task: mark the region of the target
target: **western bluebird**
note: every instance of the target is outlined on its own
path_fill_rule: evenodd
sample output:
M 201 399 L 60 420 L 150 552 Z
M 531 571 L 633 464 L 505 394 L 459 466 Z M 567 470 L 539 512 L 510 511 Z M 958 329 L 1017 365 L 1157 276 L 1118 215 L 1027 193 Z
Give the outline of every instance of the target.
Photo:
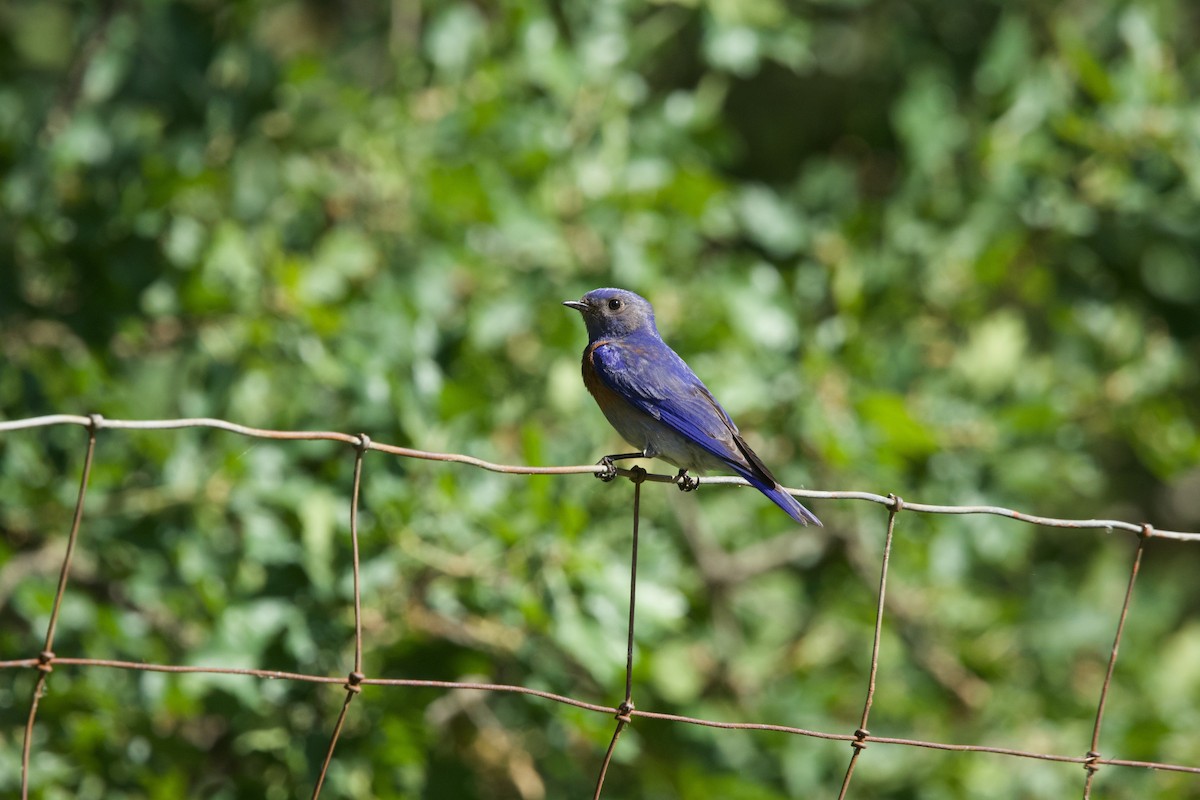
M 681 488 L 694 488 L 687 475 L 687 469 L 734 470 L 802 525 L 822 523 L 785 490 L 743 439 L 733 421 L 687 364 L 663 341 L 657 329 L 651 304 L 636 293 L 614 288 L 600 288 L 587 293 L 579 300 L 562 303 L 581 312 L 590 338 L 582 358 L 583 381 L 613 428 L 641 452 L 605 458 L 630 457 L 660 458 L 680 468 Z

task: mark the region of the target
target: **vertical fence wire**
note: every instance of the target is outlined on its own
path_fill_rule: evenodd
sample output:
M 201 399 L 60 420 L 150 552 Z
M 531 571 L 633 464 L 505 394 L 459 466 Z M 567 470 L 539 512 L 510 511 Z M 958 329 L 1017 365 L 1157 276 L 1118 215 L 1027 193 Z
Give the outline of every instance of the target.
M 34 725 L 41 698 L 55 659 L 53 647 L 58 618 L 66 590 L 74 551 L 82 521 L 85 500 L 93 462 L 98 427 L 94 421 L 87 429 L 88 435 L 87 446 L 70 530 L 43 647 L 37 659 L 38 676 L 34 686 L 23 739 L 21 769 L 21 800 L 28 799 L 31 748 Z
M 858 729 L 854 733 L 854 739 L 851 743 L 852 752 L 838 796 L 838 800 L 845 800 L 856 764 L 862 752 L 866 747 L 869 736 L 868 721 L 875 694 L 885 605 L 887 578 L 896 517 L 904 506 L 902 499 L 895 495 L 889 495 L 893 500 L 893 505 L 889 512 L 881 563 L 880 577 L 878 587 L 876 612 L 867 692 Z
M 1089 750 L 1085 764 L 1086 775 L 1083 792 L 1083 800 L 1090 800 L 1092 784 L 1099 767 L 1099 744 L 1102 722 L 1128 614 L 1146 543 L 1152 532 L 1151 526 L 1147 524 L 1140 535 L 1133 560 L 1115 635 L 1099 697 Z
M 634 486 L 630 579 L 630 590 L 624 699 L 618 707 L 615 715 L 616 725 L 600 767 L 592 800 L 600 800 L 606 775 L 618 740 L 625 727 L 632 722 L 631 714 L 635 708 L 632 698 L 637 572 L 641 489 L 647 474 L 643 468 L 636 466 L 630 470 L 630 479 Z
M 364 678 L 362 660 L 363 647 L 362 636 L 360 579 L 360 556 L 358 534 L 358 513 L 364 456 L 369 447 L 370 439 L 366 434 L 360 434 L 360 444 L 356 447 L 350 513 L 350 531 L 352 555 L 354 622 L 354 666 L 345 685 L 346 695 L 332 732 L 325 756 L 312 792 L 312 800 L 319 798 L 323 786 L 352 701 L 360 692 Z

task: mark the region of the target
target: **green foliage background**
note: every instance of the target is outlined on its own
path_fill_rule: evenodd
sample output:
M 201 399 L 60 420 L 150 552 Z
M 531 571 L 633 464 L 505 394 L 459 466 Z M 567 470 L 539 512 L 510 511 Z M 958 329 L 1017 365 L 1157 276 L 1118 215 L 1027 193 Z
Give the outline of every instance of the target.
M 655 301 L 660 325 L 788 485 L 892 491 L 913 501 L 1007 504 L 1030 512 L 1200 528 L 1200 6 L 1185 0 L 951 3 L 928 0 L 415 3 L 13 0 L 0 8 L 0 416 L 98 412 L 114 418 L 213 416 L 264 427 L 366 431 L 374 440 L 536 465 L 587 463 L 620 447 L 577 378 L 583 325 L 557 302 L 602 284 L 631 287 Z M 89 506 L 55 649 L 67 655 L 345 674 L 352 664 L 348 532 L 352 451 L 329 444 L 274 444 L 196 430 L 101 436 Z M 621 697 L 631 487 L 584 478 L 521 478 L 370 454 L 365 468 L 363 538 L 368 675 L 514 682 L 612 705 Z M 653 485 L 645 489 L 635 700 L 642 709 L 851 732 L 862 706 L 885 513 L 858 503 L 812 503 L 827 528 L 801 531 L 758 495 L 714 487 L 691 496 Z M 1084 754 L 1134 545 L 1125 535 L 1039 530 L 999 519 L 899 517 L 873 733 Z M 342 697 L 336 688 L 224 678 L 56 668 L 32 743 L 34 797 L 306 797 Z M 612 721 L 524 697 L 368 688 L 353 707 L 325 797 L 587 797 Z M 1200 557 L 1195 546 L 1150 542 L 1100 746 L 1105 755 L 1200 765 Z M 621 740 L 605 797 L 832 797 L 850 753 L 843 743 L 640 721 Z M 34 655 L 44 634 L 86 437 L 76 428 L 0 435 L 0 660 Z M 856 771 L 854 797 L 1059 797 L 1080 791 L 1079 767 L 873 745 Z M 15 793 L 33 670 L 8 670 L 0 682 L 0 792 Z M 1104 768 L 1095 787 L 1102 797 L 1200 797 L 1196 777 Z

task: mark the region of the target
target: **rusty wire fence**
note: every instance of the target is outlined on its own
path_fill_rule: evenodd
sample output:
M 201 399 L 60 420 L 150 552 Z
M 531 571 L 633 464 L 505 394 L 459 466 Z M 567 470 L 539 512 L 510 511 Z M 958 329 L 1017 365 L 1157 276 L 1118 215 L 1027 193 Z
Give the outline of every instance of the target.
M 464 454 L 428 452 L 374 442 L 365 434 L 318 431 L 280 431 L 253 428 L 218 419 L 112 420 L 95 414 L 87 416 L 63 414 L 0 422 L 0 433 L 50 426 L 82 426 L 87 435 L 82 471 L 58 581 L 41 652 L 0 661 L 0 669 L 37 671 L 21 738 L 21 797 L 29 797 L 31 773 L 37 768 L 32 745 L 41 700 L 56 666 L 102 668 L 161 673 L 202 673 L 344 686 L 345 694 L 339 714 L 329 722 L 328 744 L 313 784 L 312 798 L 320 796 L 346 720 L 363 686 L 412 687 L 525 695 L 611 717 L 615 720 L 606 752 L 596 754 L 594 798 L 604 796 L 605 777 L 623 731 L 640 718 L 720 729 L 765 731 L 844 742 L 851 748 L 837 798 L 850 797 L 852 777 L 868 745 L 879 744 L 946 751 L 969 752 L 1079 765 L 1083 770 L 1080 788 L 1084 799 L 1091 798 L 1094 779 L 1102 766 L 1192 774 L 1200 781 L 1200 764 L 1166 763 L 1108 756 L 1101 751 L 1101 733 L 1119 652 L 1144 553 L 1151 540 L 1162 539 L 1200 545 L 1200 532 L 1161 530 L 1153 526 L 1106 519 L 1064 519 L 1036 516 L 1001 507 L 932 505 L 867 492 L 790 490 L 800 497 L 879 504 L 886 513 L 868 681 L 856 730 L 828 731 L 750 721 L 733 722 L 671 714 L 636 707 L 634 700 L 634 633 L 637 603 L 637 574 L 641 492 L 645 482 L 676 483 L 677 477 L 650 473 L 640 467 L 621 469 L 603 464 L 549 467 L 496 464 Z M 354 614 L 353 670 L 346 677 L 262 669 L 135 662 L 55 653 L 54 643 L 63 600 L 69 590 L 73 557 L 78 547 L 86 547 L 85 506 L 99 431 L 168 430 L 185 428 L 213 428 L 263 440 L 330 440 L 344 444 L 353 457 L 353 484 L 348 502 Z M 606 480 L 628 478 L 632 487 L 632 527 L 626 660 L 622 701 L 615 707 L 520 685 L 368 676 L 363 670 L 364 643 L 360 587 L 359 506 L 365 455 L 369 450 L 403 458 L 450 462 L 495 472 L 523 475 L 591 474 Z M 1119 613 L 1112 623 L 1112 646 L 1097 697 L 1090 738 L 1073 753 L 1066 745 L 1058 752 L 875 735 L 869 728 L 879 666 L 890 558 L 897 519 L 903 513 L 999 516 L 1046 528 L 1096 529 L 1129 534 L 1137 540 Z M 700 479 L 706 485 L 745 485 L 741 478 L 713 477 Z

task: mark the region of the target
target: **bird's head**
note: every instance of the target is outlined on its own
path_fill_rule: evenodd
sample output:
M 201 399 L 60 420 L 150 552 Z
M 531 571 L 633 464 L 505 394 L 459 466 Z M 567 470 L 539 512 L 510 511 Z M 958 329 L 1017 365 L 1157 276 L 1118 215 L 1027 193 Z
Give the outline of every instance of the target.
M 591 340 L 618 337 L 641 331 L 657 333 L 652 306 L 646 299 L 630 291 L 614 288 L 601 288 L 590 291 L 577 301 L 564 301 L 563 305 L 576 309 L 582 314 Z

